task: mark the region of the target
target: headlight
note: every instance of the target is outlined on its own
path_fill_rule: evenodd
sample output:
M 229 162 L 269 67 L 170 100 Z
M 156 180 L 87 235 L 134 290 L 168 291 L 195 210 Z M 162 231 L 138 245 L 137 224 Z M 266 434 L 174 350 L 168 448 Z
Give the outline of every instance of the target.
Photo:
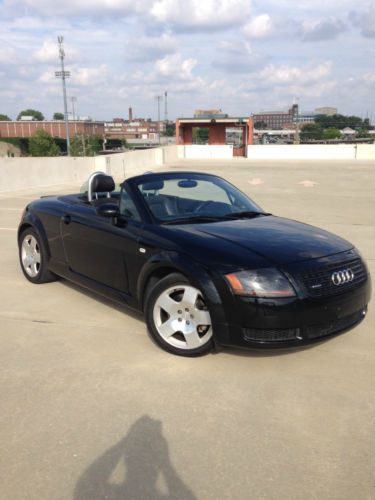
M 225 277 L 231 288 L 234 294 L 247 296 L 268 298 L 273 297 L 294 297 L 296 294 L 291 284 L 284 275 L 280 273 L 277 269 L 271 268 L 265 268 L 263 269 L 247 271 L 242 271 L 225 275 Z

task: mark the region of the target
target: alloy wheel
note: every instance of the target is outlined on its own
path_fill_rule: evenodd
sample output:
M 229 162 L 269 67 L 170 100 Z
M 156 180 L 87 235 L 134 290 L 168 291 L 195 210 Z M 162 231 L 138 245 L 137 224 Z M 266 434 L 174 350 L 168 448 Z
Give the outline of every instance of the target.
M 201 293 L 198 289 L 186 284 L 177 286 L 170 287 L 162 292 L 155 302 L 153 310 L 153 318 L 156 329 L 165 342 L 176 348 L 190 350 L 196 349 L 203 346 L 209 342 L 212 336 L 212 329 L 211 318 Z

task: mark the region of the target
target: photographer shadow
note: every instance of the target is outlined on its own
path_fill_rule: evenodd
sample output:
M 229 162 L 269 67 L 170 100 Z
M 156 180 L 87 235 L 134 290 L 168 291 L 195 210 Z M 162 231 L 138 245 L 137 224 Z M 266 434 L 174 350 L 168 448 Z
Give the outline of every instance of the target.
M 162 423 L 145 415 L 140 418 L 134 423 L 125 437 L 102 455 L 86 469 L 76 484 L 73 500 L 196 500 L 195 496 L 179 477 L 170 460 L 168 447 L 168 443 L 162 433 Z

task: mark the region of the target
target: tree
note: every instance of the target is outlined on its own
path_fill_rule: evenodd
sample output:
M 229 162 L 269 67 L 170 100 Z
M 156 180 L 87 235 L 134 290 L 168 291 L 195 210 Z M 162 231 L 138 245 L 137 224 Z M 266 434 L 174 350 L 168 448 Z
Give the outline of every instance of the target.
M 320 124 L 314 123 L 308 123 L 303 126 L 300 135 L 300 137 L 303 142 L 307 141 L 316 140 L 321 140 L 323 137 L 323 129 Z
M 166 126 L 165 135 L 169 137 L 171 137 L 175 136 L 175 123 L 167 123 Z
M 361 118 L 356 116 L 347 116 L 339 114 L 330 116 L 324 115 L 319 115 L 315 117 L 314 121 L 318 124 L 324 129 L 329 128 L 336 128 L 341 130 L 347 127 L 354 129 L 361 127 L 363 123 Z
M 207 144 L 208 142 L 209 135 L 209 131 L 208 127 L 193 127 L 192 136 L 194 145 L 195 144 Z
M 100 139 L 83 134 L 76 134 L 72 140 L 70 146 L 70 152 L 72 156 L 95 156 L 102 147 L 102 142 Z
M 64 120 L 64 114 L 59 112 L 55 112 L 53 116 L 53 120 Z
M 41 157 L 58 156 L 60 152 L 59 148 L 49 133 L 42 129 L 38 129 L 29 140 L 29 152 L 31 156 L 37 157 Z
M 20 112 L 17 117 L 17 120 L 20 120 L 22 116 L 30 116 L 34 119 L 38 121 L 44 121 L 44 116 L 40 111 L 32 109 L 27 109 Z
M 0 121 L 11 121 L 11 117 L 10 119 L 9 116 L 4 114 L 0 114 Z
M 340 130 L 334 127 L 330 127 L 326 129 L 324 129 L 323 134 L 323 139 L 329 140 L 333 139 L 337 139 L 341 137 L 341 133 Z

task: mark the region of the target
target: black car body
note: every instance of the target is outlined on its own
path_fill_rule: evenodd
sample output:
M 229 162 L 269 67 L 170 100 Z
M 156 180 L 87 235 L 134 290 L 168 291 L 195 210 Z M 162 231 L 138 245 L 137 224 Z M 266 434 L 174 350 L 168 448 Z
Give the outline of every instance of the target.
M 263 347 L 293 346 L 311 342 L 347 330 L 361 321 L 365 315 L 371 292 L 371 281 L 365 262 L 352 244 L 335 235 L 309 225 L 265 213 L 250 200 L 248 204 L 235 188 L 216 176 L 189 172 L 150 173 L 128 179 L 122 183 L 120 191 L 115 191 L 112 178 L 100 173 L 93 175 L 87 193 L 44 197 L 29 204 L 24 211 L 18 232 L 21 264 L 26 277 L 34 282 L 47 281 L 40 278 L 42 271 L 47 277 L 60 276 L 137 310 L 145 311 L 151 334 L 157 317 L 149 308 L 148 301 L 155 304 L 166 288 L 171 297 L 178 277 L 202 293 L 205 311 L 209 311 L 213 343 L 224 346 Z M 234 207 L 226 214 L 223 201 L 189 199 L 189 192 L 193 192 L 197 183 L 224 187 Z M 22 239 L 31 229 L 44 255 L 37 257 L 45 266 L 36 278 L 28 275 L 26 266 L 33 260 L 22 246 Z M 166 349 L 178 354 L 194 355 L 206 351 L 208 346 L 178 349 L 185 338 L 178 335 L 174 345 L 158 342 Z M 176 321 L 189 324 L 190 312 L 173 308 Z M 162 192 L 167 182 L 177 186 L 183 197 Z M 178 216 L 165 210 L 165 203 L 180 207 Z M 161 308 L 159 326 L 172 319 Z M 166 216 L 155 216 L 162 203 Z M 200 327 L 199 335 L 204 336 L 207 329 Z M 268 280 L 276 290 L 270 292 Z M 265 290 L 258 294 L 254 286 Z M 159 295 L 152 290 L 159 287 Z

